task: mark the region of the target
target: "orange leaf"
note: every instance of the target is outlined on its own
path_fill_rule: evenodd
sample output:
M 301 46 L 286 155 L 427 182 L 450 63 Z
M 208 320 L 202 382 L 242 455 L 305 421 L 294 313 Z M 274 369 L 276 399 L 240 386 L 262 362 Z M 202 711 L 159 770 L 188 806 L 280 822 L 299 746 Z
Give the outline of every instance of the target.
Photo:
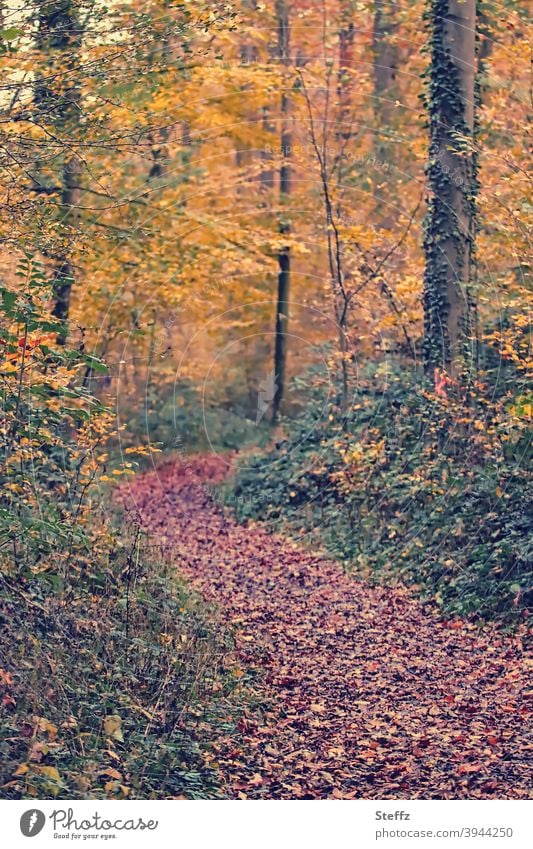
M 109 767 L 101 771 L 101 775 L 109 777 L 116 780 L 121 781 L 123 778 L 122 774 L 114 768 Z
M 467 763 L 459 766 L 458 772 L 461 774 L 468 773 L 472 773 L 480 771 L 482 767 L 480 763 Z

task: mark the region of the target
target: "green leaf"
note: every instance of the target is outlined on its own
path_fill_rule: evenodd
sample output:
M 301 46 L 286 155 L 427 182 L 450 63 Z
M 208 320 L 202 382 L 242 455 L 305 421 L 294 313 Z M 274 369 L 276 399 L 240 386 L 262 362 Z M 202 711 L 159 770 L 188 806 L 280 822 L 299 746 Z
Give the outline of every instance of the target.
M 6 313 L 9 314 L 11 313 L 14 307 L 16 301 L 17 295 L 15 292 L 2 288 L 1 291 L 2 302 L 2 306 Z
M 15 27 L 11 27 L 6 29 L 0 30 L 0 38 L 5 41 L 9 42 L 14 40 L 23 34 L 23 31 Z

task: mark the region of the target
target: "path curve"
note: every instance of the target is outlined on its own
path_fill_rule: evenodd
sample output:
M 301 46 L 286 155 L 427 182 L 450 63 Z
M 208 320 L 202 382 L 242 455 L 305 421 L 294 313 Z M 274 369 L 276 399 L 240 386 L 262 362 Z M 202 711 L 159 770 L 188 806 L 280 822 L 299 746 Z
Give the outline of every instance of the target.
M 239 725 L 239 738 L 220 744 L 217 758 L 229 795 L 242 798 L 454 798 L 526 798 L 528 794 L 527 750 L 528 746 L 526 672 L 521 639 L 458 620 L 443 622 L 432 609 L 412 598 L 408 590 L 374 587 L 346 575 L 340 566 L 258 526 L 239 526 L 214 503 L 209 492 L 226 475 L 227 465 L 215 456 L 165 462 L 155 471 L 137 476 L 122 493 L 121 501 L 135 509 L 148 533 L 171 553 L 179 572 L 207 599 L 217 603 L 226 622 L 234 628 L 240 663 L 261 666 L 268 710 L 249 710 Z

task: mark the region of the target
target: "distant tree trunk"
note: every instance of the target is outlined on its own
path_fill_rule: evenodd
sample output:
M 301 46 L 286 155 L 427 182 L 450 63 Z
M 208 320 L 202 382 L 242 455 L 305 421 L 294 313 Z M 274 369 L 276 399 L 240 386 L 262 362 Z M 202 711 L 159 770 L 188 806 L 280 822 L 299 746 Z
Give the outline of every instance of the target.
M 374 126 L 373 151 L 378 171 L 377 181 L 382 187 L 376 193 L 376 227 L 388 229 L 394 226 L 395 211 L 387 199 L 397 197 L 396 170 L 389 167 L 395 163 L 397 147 L 392 137 L 394 125 L 395 103 L 398 97 L 397 76 L 399 57 L 399 50 L 394 38 L 399 25 L 398 15 L 399 11 L 397 0 L 375 0 L 374 9 L 373 38 L 373 64 Z
M 148 176 L 148 181 L 156 182 L 166 177 L 168 169 L 168 148 L 167 144 L 170 136 L 170 127 L 155 128 L 149 132 L 147 137 L 150 144 L 150 157 L 151 161 Z M 172 60 L 172 44 L 170 40 L 155 40 L 152 44 L 152 48 L 149 53 L 148 58 L 149 65 L 168 67 Z
M 340 7 L 339 50 L 339 63 L 337 81 L 337 138 L 340 143 L 338 157 L 336 194 L 337 200 L 335 213 L 337 221 L 342 222 L 344 216 L 343 201 L 348 144 L 352 136 L 353 112 L 354 64 L 354 48 L 356 32 L 353 20 L 356 9 L 355 0 L 342 0 Z M 347 327 L 348 321 L 348 302 L 346 298 L 346 288 L 349 281 L 349 274 L 345 272 L 344 253 L 342 240 L 337 240 L 335 248 L 335 274 L 338 284 L 336 313 L 338 321 L 338 332 L 342 387 L 340 405 L 342 412 L 346 412 L 348 406 L 349 378 Z
M 429 95 L 430 143 L 428 176 L 430 192 L 428 216 L 425 233 L 426 264 L 424 286 L 424 351 L 426 371 L 434 377 L 441 368 L 455 379 L 472 366 L 472 297 L 471 288 L 475 240 L 475 197 L 477 186 L 475 158 L 473 147 L 475 124 L 476 29 L 476 0 L 431 0 L 431 61 Z
M 150 152 L 151 162 L 148 177 L 148 181 L 156 181 L 165 177 L 167 168 L 167 162 L 168 154 L 166 144 L 169 135 L 167 127 L 151 132 L 148 136 L 150 143 Z
M 354 79 L 354 56 L 353 51 L 355 39 L 355 26 L 353 21 L 354 3 L 350 0 L 341 4 L 340 17 L 341 15 L 339 34 L 339 64 L 337 89 L 338 105 L 338 138 L 346 141 L 352 136 L 352 99 Z
M 60 223 L 63 236 L 63 245 L 55 256 L 53 287 L 55 301 L 53 313 L 64 324 L 58 335 L 58 342 L 64 345 L 67 335 L 67 324 L 70 308 L 71 291 L 74 279 L 74 271 L 71 255 L 72 227 L 76 218 L 75 209 L 79 202 L 81 162 L 73 146 L 73 130 L 79 125 L 80 111 L 80 96 L 77 77 L 79 70 L 79 50 L 81 46 L 81 34 L 75 1 L 71 0 L 43 0 L 39 6 L 37 45 L 43 55 L 46 71 L 37 78 L 35 99 L 40 122 L 52 125 L 63 147 L 62 157 L 63 163 L 60 178 L 61 216 Z
M 275 170 L 269 165 L 273 157 L 271 152 L 264 147 L 261 152 L 261 157 L 263 164 L 260 174 L 259 182 L 263 190 L 268 191 L 273 189 L 275 184 Z M 270 118 L 268 106 L 264 106 L 262 112 L 262 128 L 265 134 L 273 132 L 273 127 Z
M 57 259 L 54 280 L 55 303 L 53 313 L 63 324 L 62 329 L 58 335 L 58 341 L 63 345 L 66 341 L 68 332 L 67 323 L 70 311 L 71 292 L 74 281 L 74 268 L 71 257 L 70 246 L 67 246 L 62 256 Z M 71 226 L 75 217 L 75 208 L 79 200 L 80 192 L 79 188 L 80 174 L 79 161 L 75 155 L 66 157 L 63 172 L 63 184 L 61 194 L 61 207 L 63 211 L 62 225 L 66 228 Z
M 276 0 L 276 10 L 278 22 L 278 51 L 280 60 L 285 69 L 281 101 L 281 146 L 282 164 L 280 170 L 280 199 L 281 211 L 280 234 L 290 233 L 290 223 L 284 208 L 291 193 L 291 149 L 292 139 L 289 122 L 290 103 L 287 88 L 289 84 L 287 69 L 290 59 L 289 53 L 290 35 L 289 9 L 287 0 Z M 280 251 L 278 257 L 279 270 L 275 330 L 274 375 L 274 392 L 272 412 L 272 422 L 277 423 L 285 389 L 289 315 L 290 277 L 290 248 L 287 246 Z
M 398 67 L 399 55 L 398 48 L 394 41 L 393 37 L 398 27 L 397 15 L 398 11 L 398 3 L 393 0 L 375 0 L 374 9 L 373 47 L 374 65 L 374 109 L 376 128 L 376 138 L 375 147 L 378 152 L 383 153 L 383 149 L 388 149 L 386 132 L 390 125 L 394 109 L 394 103 L 396 92 L 396 78 Z M 379 135 L 382 127 L 386 135 Z
M 237 140 L 235 155 L 236 166 L 238 170 L 246 168 L 254 159 L 254 153 L 250 148 L 249 143 L 241 140 Z M 253 66 L 256 62 L 258 57 L 257 47 L 252 43 L 246 41 L 241 44 L 239 52 L 241 65 L 245 67 Z M 243 8 L 246 12 L 250 23 L 253 19 L 254 14 L 257 14 L 257 0 L 243 0 Z M 246 111 L 243 117 L 247 125 L 254 124 L 259 120 L 257 114 Z M 245 92 L 250 89 L 250 84 L 246 84 L 241 87 L 241 92 Z M 243 194 L 243 187 L 239 184 L 237 188 L 237 194 Z M 246 26 L 244 30 L 245 35 L 248 34 Z

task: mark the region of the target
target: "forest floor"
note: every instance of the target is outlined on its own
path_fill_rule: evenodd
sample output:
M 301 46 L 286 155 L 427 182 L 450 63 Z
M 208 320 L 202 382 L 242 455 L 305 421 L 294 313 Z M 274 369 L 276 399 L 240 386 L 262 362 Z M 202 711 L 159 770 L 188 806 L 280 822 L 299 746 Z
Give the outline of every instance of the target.
M 260 527 L 237 525 L 211 498 L 212 487 L 224 479 L 226 464 L 213 456 L 173 460 L 132 480 L 121 499 L 137 512 L 146 531 L 175 561 L 179 571 L 207 600 L 215 602 L 235 636 L 236 651 L 243 669 L 259 669 L 259 703 L 245 708 L 237 734 L 222 736 L 215 746 L 215 758 L 229 797 L 301 799 L 328 798 L 524 798 L 528 796 L 528 699 L 524 652 L 520 634 L 503 634 L 493 626 L 482 628 L 463 619 L 443 620 L 435 607 L 415 599 L 408 589 L 372 586 L 345 573 L 340 565 Z

